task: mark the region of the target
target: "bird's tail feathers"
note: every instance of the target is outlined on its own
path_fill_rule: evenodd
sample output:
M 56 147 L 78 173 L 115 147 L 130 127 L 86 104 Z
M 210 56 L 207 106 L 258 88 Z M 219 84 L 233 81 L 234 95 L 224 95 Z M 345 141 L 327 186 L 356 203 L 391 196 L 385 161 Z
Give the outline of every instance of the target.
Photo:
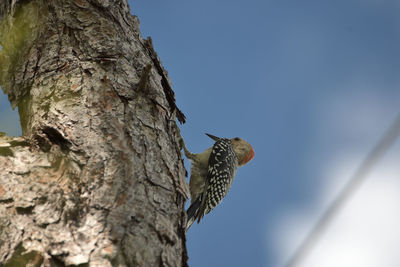
M 186 232 L 194 222 L 196 219 L 197 215 L 201 202 L 201 198 L 199 197 L 191 204 L 187 211 L 187 217 Z

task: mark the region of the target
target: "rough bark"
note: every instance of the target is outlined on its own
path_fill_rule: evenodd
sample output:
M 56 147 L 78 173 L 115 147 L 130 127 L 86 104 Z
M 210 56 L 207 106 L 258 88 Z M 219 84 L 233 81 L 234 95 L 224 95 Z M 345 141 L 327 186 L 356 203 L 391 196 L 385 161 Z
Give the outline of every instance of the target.
M 140 34 L 138 19 L 131 14 L 126 0 L 0 0 L 0 85 L 8 96 L 13 107 L 18 107 L 24 137 L 13 138 L 0 134 L 0 265 L 13 266 L 185 266 L 187 262 L 184 227 L 184 203 L 188 195 L 185 173 L 178 140 L 180 136 L 175 118 L 184 123 L 184 116 L 176 106 L 170 82 L 152 46 L 151 39 L 143 40 Z

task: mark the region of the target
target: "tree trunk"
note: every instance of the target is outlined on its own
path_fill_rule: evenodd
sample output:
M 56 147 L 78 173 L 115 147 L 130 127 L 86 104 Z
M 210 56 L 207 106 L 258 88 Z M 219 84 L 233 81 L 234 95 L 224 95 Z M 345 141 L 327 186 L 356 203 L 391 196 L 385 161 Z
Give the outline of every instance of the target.
M 127 0 L 0 0 L 0 84 L 14 107 L 18 107 L 24 137 L 14 138 L 0 135 L 0 265 L 9 266 L 67 266 L 71 265 L 98 266 L 186 266 L 185 227 L 184 203 L 188 195 L 185 171 L 179 145 L 180 134 L 175 119 L 184 122 L 184 116 L 176 106 L 169 79 L 154 50 L 150 39 L 144 41 L 140 35 L 138 19 L 130 14 Z

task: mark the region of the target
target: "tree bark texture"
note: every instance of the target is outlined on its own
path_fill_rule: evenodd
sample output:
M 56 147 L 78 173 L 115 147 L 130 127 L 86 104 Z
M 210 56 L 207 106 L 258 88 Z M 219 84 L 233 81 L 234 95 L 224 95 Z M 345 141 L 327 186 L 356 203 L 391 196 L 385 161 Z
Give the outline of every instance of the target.
M 0 134 L 0 265 L 15 266 L 186 266 L 185 225 L 184 203 L 189 196 L 179 144 L 180 133 L 175 118 L 184 123 L 185 117 L 176 106 L 169 79 L 153 48 L 151 39 L 143 40 L 140 34 L 138 19 L 130 14 L 127 0 L 0 0 L 0 85 L 8 96 L 13 107 L 18 107 L 24 137 L 13 138 Z

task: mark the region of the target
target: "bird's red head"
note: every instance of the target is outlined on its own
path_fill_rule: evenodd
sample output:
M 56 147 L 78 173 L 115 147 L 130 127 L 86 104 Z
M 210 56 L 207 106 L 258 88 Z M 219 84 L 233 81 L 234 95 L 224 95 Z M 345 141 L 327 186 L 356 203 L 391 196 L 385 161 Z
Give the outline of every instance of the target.
M 255 152 L 253 148 L 249 143 L 242 139 L 238 137 L 231 139 L 236 155 L 237 154 L 239 166 L 240 166 L 244 165 L 254 158 L 255 154 Z

